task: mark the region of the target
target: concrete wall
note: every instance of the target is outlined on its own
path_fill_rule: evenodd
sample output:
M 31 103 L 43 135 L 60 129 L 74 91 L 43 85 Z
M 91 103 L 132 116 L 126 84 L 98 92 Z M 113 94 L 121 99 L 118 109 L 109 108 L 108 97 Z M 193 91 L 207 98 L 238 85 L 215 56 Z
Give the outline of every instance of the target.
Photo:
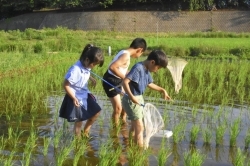
M 41 29 L 45 27 L 54 28 L 58 26 L 66 27 L 70 29 L 93 30 L 106 30 L 111 31 L 134 32 L 195 32 L 199 31 L 203 32 L 211 30 L 229 32 L 250 32 L 250 11 L 210 11 L 188 12 L 179 12 L 143 11 L 112 11 L 108 12 L 71 12 L 67 13 L 59 12 L 39 12 L 23 15 L 0 21 L 0 30 L 24 30 L 27 28 Z

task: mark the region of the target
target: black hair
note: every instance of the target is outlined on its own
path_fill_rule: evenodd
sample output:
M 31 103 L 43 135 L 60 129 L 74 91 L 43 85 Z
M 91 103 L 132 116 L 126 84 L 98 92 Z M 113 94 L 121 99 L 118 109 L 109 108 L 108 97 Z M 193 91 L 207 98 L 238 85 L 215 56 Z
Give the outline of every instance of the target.
M 153 60 L 155 61 L 155 65 L 159 65 L 161 67 L 166 68 L 168 64 L 168 60 L 166 55 L 163 51 L 159 50 L 154 50 L 148 55 L 147 60 Z
M 90 44 L 87 44 L 83 50 L 79 60 L 80 60 L 82 64 L 83 64 L 86 59 L 89 59 L 89 63 L 98 63 L 100 67 L 103 65 L 104 61 L 104 57 L 102 51 L 99 47 L 96 47 Z
M 140 38 L 135 38 L 130 45 L 130 48 L 135 48 L 133 49 L 142 48 L 143 53 L 147 48 L 147 44 L 145 40 L 146 39 Z

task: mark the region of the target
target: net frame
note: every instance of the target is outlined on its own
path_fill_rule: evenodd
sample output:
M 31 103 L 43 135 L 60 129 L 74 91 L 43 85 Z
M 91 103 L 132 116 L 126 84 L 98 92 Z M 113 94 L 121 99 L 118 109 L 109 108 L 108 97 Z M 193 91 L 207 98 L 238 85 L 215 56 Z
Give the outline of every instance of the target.
M 151 137 L 164 127 L 164 122 L 162 117 L 160 113 L 156 107 L 152 104 L 151 103 L 147 103 L 144 105 L 143 112 L 143 121 L 145 130 L 144 144 L 144 148 L 146 149 L 148 148 Z

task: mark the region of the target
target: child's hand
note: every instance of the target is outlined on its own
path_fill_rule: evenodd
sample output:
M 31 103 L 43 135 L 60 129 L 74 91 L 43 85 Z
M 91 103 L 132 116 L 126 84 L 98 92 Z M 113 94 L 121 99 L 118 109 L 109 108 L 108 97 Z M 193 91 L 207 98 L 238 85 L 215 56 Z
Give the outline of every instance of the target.
M 77 107 L 81 106 L 80 105 L 80 104 L 77 98 L 76 97 L 73 101 L 74 105 Z
M 171 98 L 165 90 L 161 91 L 163 92 L 163 99 L 168 100 L 173 100 Z
M 140 104 L 139 105 L 141 104 L 139 103 L 137 98 L 133 96 L 132 95 L 131 100 L 132 102 L 136 104 Z

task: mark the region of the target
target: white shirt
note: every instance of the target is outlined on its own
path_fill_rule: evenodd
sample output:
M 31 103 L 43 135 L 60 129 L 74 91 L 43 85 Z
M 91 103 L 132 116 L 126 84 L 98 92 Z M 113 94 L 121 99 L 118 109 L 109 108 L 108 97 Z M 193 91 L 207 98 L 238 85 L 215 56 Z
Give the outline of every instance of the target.
M 128 59 L 129 57 L 128 62 L 129 63 L 127 63 L 123 66 L 119 66 L 118 69 L 123 75 L 126 75 L 128 69 L 130 64 L 130 52 L 126 50 L 121 50 L 121 51 L 117 53 L 119 54 L 117 54 L 109 65 L 109 68 L 111 64 L 115 61 L 122 55 L 126 53 L 127 55 L 128 53 Z M 121 79 L 121 78 L 115 75 L 112 71 L 108 70 L 109 74 L 110 74 L 116 77 Z
M 77 61 L 68 71 L 65 77 L 65 79 L 67 79 L 69 81 L 71 89 L 75 95 L 79 102 L 82 107 L 87 110 L 87 103 L 88 93 L 90 93 L 90 91 L 88 89 L 88 82 L 90 75 L 90 69 L 84 68 L 80 61 Z

